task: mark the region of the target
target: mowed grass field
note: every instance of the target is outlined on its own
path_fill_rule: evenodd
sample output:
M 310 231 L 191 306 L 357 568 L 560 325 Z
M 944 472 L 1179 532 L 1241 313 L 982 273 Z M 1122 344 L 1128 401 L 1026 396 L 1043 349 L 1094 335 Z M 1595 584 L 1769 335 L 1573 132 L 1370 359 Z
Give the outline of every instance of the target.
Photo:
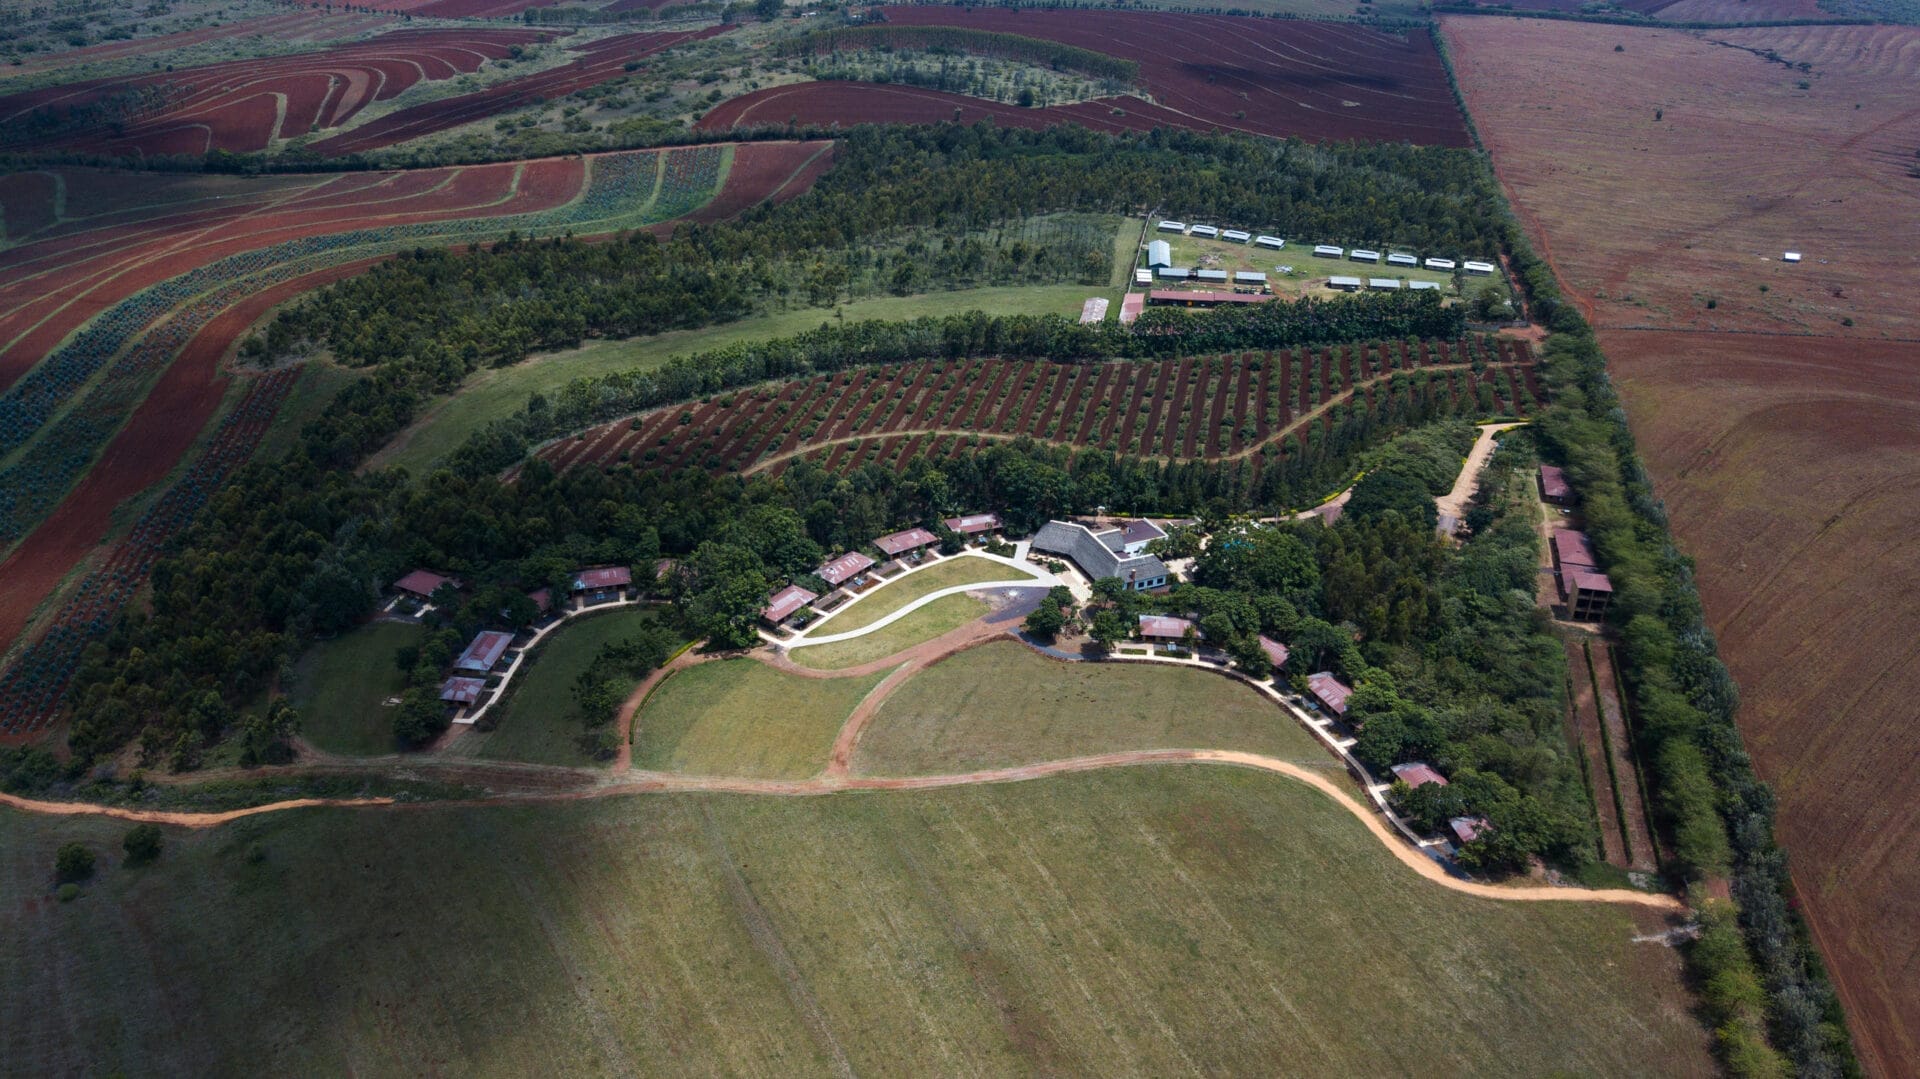
M 810 635 L 829 636 L 855 631 L 870 625 L 922 598 L 946 588 L 998 580 L 1015 580 L 1025 576 L 1019 570 L 978 556 L 962 555 L 946 559 L 884 584 L 810 628 Z
M 792 650 L 788 656 L 799 665 L 821 670 L 840 670 L 883 659 L 958 628 L 989 612 L 990 604 L 966 594 L 955 594 L 932 601 L 882 628 L 856 638 Z
M 606 644 L 629 637 L 657 619 L 652 610 L 628 608 L 580 618 L 561 627 L 546 639 L 515 678 L 511 696 L 490 713 L 499 723 L 494 731 L 471 733 L 453 746 L 482 757 L 565 765 L 590 766 L 600 763 L 581 750 L 579 740 L 587 730 L 574 704 L 573 689 L 576 681 Z
M 396 751 L 391 712 L 381 702 L 404 691 L 404 676 L 394 663 L 395 653 L 402 647 L 419 643 L 425 635 L 423 627 L 414 623 L 381 622 L 364 625 L 329 641 L 317 643 L 297 661 L 291 699 L 301 715 L 301 736 L 323 750 L 350 755 L 377 755 Z
M 954 655 L 922 671 L 886 698 L 864 731 L 851 764 L 857 773 L 884 775 L 963 772 L 1123 750 L 1213 748 L 1257 752 L 1346 776 L 1334 756 L 1275 703 L 1235 680 L 1201 670 L 1140 663 L 1087 663 L 1052 660 L 1015 641 L 995 641 Z
M 447 1074 L 829 1074 L 841 1062 L 855 1074 L 1708 1075 L 1714 1068 L 1671 949 L 1633 939 L 1662 929 L 1660 915 L 1582 903 L 1507 903 L 1462 896 L 1408 874 L 1347 812 L 1305 786 L 1246 770 L 1162 765 L 982 787 L 800 798 L 661 794 L 531 806 L 289 811 L 196 833 L 169 828 L 161 861 L 134 871 L 113 864 L 125 822 L 0 814 L 0 1016 L 10 1068 L 26 1073 L 401 1074 L 431 1066 Z M 68 905 L 51 898 L 54 849 L 74 838 L 103 853 L 101 877 Z
M 857 703 L 885 676 L 878 674 L 859 678 L 815 679 L 784 673 L 753 659 L 726 659 L 673 671 L 654 689 L 634 717 L 632 761 L 635 769 L 768 778 L 805 778 L 825 769 L 834 739 Z
M 658 366 L 675 357 L 744 342 L 790 336 L 843 320 L 903 320 L 977 310 L 998 315 L 1053 314 L 1077 316 L 1084 299 L 1107 295 L 1115 315 L 1124 289 L 1077 285 L 996 287 L 860 300 L 833 308 L 802 308 L 746 319 L 724 325 L 617 341 L 595 341 L 575 350 L 536 356 L 512 366 L 475 373 L 457 394 L 439 403 L 370 459 L 371 467 L 402 466 L 421 476 L 485 424 L 521 409 L 534 391 L 547 392 L 571 379 Z

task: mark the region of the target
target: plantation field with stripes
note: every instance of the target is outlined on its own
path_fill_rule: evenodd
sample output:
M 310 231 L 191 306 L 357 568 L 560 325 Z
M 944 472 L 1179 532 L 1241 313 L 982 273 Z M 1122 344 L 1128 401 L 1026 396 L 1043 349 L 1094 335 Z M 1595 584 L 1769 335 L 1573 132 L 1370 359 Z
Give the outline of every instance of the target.
M 993 441 L 1025 437 L 1139 457 L 1181 460 L 1251 460 L 1256 470 L 1352 411 L 1409 418 L 1530 413 L 1545 397 L 1526 341 L 1475 337 L 1461 341 L 1380 343 L 1161 360 L 1079 364 L 981 359 L 862 368 L 724 395 L 604 424 L 544 447 L 538 455 L 556 468 L 587 466 L 701 467 L 714 472 L 778 473 L 800 458 L 816 459 L 834 470 L 876 463 L 898 469 L 920 455 L 946 456 Z

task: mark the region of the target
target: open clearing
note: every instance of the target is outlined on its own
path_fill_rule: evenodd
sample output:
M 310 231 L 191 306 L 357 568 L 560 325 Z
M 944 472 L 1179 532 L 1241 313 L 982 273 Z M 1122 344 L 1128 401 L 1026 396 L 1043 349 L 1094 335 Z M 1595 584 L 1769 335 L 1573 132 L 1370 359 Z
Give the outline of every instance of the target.
M 656 620 L 652 610 L 627 608 L 574 618 L 544 641 L 531 657 L 531 662 L 513 680 L 510 699 L 488 713 L 499 724 L 494 731 L 469 733 L 459 744 L 463 752 L 470 751 L 481 757 L 578 766 L 597 763 L 580 749 L 579 738 L 586 730 L 572 699 L 573 685 L 605 644 L 629 637 Z
M 824 620 L 809 627 L 810 635 L 829 636 L 861 629 L 923 597 L 946 588 L 969 584 L 1012 579 L 1020 576 L 1019 571 L 1000 563 L 974 556 L 960 555 L 937 563 L 885 584 Z
M 398 1072 L 431 1058 L 447 1071 L 586 1073 L 631 1070 L 826 1073 L 841 1056 L 857 1074 L 1042 1072 L 1114 1075 L 1269 1071 L 1278 1060 L 1293 1074 L 1711 1074 L 1713 1068 L 1671 950 L 1632 939 L 1659 931 L 1663 917 L 1629 908 L 1577 903 L 1507 904 L 1458 895 L 1415 879 L 1326 797 L 1290 782 L 1232 769 L 1148 768 L 967 789 L 795 799 L 668 795 L 527 808 L 295 811 L 196 833 L 170 829 L 161 863 L 141 871 L 111 867 L 72 905 L 53 902 L 47 877 L 56 845 L 74 837 L 116 852 L 124 822 L 7 816 L 13 841 L 0 850 L 0 1020 L 12 1060 L 33 1072 L 108 1071 L 137 1064 L 171 1072 Z M 260 1037 L 259 1015 L 275 1015 L 273 1038 Z
M 350 755 L 380 755 L 396 750 L 391 714 L 381 702 L 404 691 L 404 674 L 395 666 L 395 653 L 402 647 L 419 643 L 424 638 L 424 627 L 410 623 L 386 622 L 367 625 L 311 647 L 298 663 L 290 699 L 301 714 L 301 736 L 323 750 Z
M 836 670 L 854 667 L 888 657 L 940 636 L 988 613 L 990 605 L 970 594 L 955 594 L 932 601 L 879 630 L 848 640 L 793 650 L 789 657 L 798 665 L 823 670 Z
M 1074 663 L 1049 659 L 1016 642 L 1002 640 L 956 654 L 921 672 L 887 698 L 864 731 L 852 763 L 856 773 L 882 775 L 962 772 L 1122 750 L 1201 747 L 1246 750 L 1346 775 L 1328 750 L 1271 701 L 1239 682 L 1204 671 L 1159 665 Z
M 782 672 L 753 659 L 727 659 L 674 670 L 653 692 L 634 717 L 633 767 L 638 769 L 771 778 L 804 778 L 824 770 L 834 738 L 856 705 L 884 676 L 831 679 L 804 678 Z

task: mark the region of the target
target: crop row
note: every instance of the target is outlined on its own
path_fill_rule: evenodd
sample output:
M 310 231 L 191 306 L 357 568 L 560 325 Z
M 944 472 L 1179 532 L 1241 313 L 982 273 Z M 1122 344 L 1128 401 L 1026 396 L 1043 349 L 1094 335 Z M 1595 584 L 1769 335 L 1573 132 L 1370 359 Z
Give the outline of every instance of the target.
M 87 645 L 107 631 L 116 615 L 142 585 L 167 540 L 187 524 L 225 478 L 251 455 L 298 376 L 298 369 L 287 369 L 257 379 L 233 411 L 223 420 L 205 450 L 188 469 L 139 519 L 102 565 L 87 575 L 73 591 L 71 599 L 54 615 L 44 635 L 28 647 L 0 675 L 0 735 L 34 731 L 50 721 Z
M 860 368 L 663 409 L 605 424 L 543 448 L 539 455 L 557 468 L 630 464 L 743 472 L 777 468 L 800 456 L 841 463 L 849 446 L 882 438 L 898 448 L 936 437 L 1021 438 L 1100 448 L 1122 455 L 1187 460 L 1268 456 L 1285 451 L 1280 440 L 1346 400 L 1370 408 L 1381 395 L 1405 395 L 1410 415 L 1528 413 L 1543 398 L 1526 341 L 1479 338 L 1453 342 L 1392 342 L 1138 362 L 1075 364 L 981 359 Z
M 593 158 L 586 193 L 564 207 L 535 213 L 447 222 L 422 222 L 307 237 L 233 255 L 160 283 L 115 304 L 0 397 L 0 457 L 26 447 L 0 475 L 0 544 L 21 537 L 63 496 L 139 400 L 151 376 L 214 317 L 240 299 L 273 284 L 329 266 L 426 242 L 446 243 L 490 238 L 507 231 L 651 222 L 702 197 L 690 184 L 704 176 L 710 198 L 725 148 L 710 146 L 666 151 L 669 173 L 676 158 L 695 159 L 677 171 L 686 187 L 663 209 L 660 150 Z M 43 432 L 42 428 L 73 394 L 86 393 Z M 167 319 L 151 332 L 142 332 L 162 317 Z

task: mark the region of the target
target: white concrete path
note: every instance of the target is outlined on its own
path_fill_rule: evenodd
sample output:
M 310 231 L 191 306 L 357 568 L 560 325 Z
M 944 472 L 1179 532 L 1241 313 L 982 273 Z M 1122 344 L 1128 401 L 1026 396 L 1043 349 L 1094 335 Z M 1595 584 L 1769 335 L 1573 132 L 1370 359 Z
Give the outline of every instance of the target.
M 951 595 L 1005 588 L 1052 587 L 1064 582 L 1056 575 L 1009 557 L 994 555 L 981 551 L 970 551 L 921 564 L 869 591 L 858 596 L 810 627 L 796 638 L 773 642 L 790 650 L 813 645 L 821 645 L 854 639 L 879 630 L 932 602 Z M 814 635 L 835 618 L 870 597 L 886 594 L 887 589 L 923 570 L 966 557 L 978 558 L 1004 565 L 1024 573 L 1025 577 L 965 584 L 941 589 L 922 597 L 862 628 L 838 634 Z

